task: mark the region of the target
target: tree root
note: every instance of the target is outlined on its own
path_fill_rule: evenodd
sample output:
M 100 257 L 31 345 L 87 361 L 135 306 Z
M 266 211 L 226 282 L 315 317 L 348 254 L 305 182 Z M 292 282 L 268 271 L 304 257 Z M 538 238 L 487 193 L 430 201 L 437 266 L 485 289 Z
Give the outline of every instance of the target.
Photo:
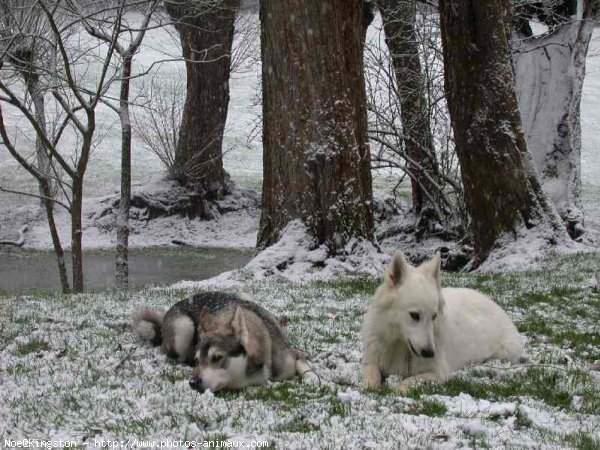
M 7 245 L 12 246 L 21 247 L 24 245 L 25 241 L 25 234 L 28 230 L 29 229 L 28 225 L 23 225 L 19 230 L 19 239 L 15 241 L 10 241 L 6 240 L 0 241 L 0 245 Z

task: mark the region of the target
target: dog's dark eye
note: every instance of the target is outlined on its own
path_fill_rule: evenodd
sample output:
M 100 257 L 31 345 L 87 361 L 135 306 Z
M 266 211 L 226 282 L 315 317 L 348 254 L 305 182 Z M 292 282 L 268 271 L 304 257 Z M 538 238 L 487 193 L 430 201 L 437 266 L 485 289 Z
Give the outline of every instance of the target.
M 410 315 L 413 320 L 418 321 L 420 320 L 420 314 L 415 312 L 411 312 Z
M 437 313 L 434 313 L 432 317 L 432 320 L 435 320 L 437 317 Z
M 216 363 L 220 362 L 223 358 L 223 355 L 221 354 L 213 354 L 211 357 L 211 361 L 212 363 Z

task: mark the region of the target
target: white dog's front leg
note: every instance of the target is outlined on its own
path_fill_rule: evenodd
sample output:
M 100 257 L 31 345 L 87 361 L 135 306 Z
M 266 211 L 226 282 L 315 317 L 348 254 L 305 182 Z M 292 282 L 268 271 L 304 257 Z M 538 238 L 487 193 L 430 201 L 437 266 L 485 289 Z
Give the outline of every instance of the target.
M 439 382 L 440 380 L 436 374 L 430 372 L 419 374 L 407 378 L 397 385 L 395 389 L 398 394 L 404 395 L 421 384 L 425 382 Z
M 376 364 L 363 364 L 362 369 L 364 384 L 365 389 L 375 388 L 379 388 L 382 383 L 382 376 L 381 372 L 379 368 Z

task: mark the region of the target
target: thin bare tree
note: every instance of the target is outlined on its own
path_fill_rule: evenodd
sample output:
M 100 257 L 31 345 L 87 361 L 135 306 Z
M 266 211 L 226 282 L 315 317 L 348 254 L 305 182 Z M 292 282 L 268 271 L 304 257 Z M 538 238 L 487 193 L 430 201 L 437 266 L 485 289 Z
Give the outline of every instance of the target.
M 5 118 L 0 108 L 0 131 L 4 145 L 15 159 L 38 180 L 43 193 L 39 197 L 44 200 L 50 229 L 59 265 L 59 271 L 64 292 L 68 290 L 68 286 L 62 248 L 54 220 L 53 204 L 62 206 L 69 212 L 71 220 L 72 290 L 79 293 L 84 289 L 82 236 L 83 232 L 82 214 L 84 181 L 92 150 L 96 142 L 96 109 L 111 84 L 120 74 L 113 70 L 112 63 L 120 28 L 118 24 L 111 31 L 111 40 L 100 57 L 95 44 L 83 45 L 79 40 L 75 46 L 70 38 L 81 26 L 81 19 L 75 2 L 64 0 L 38 0 L 33 3 L 41 12 L 56 48 L 55 62 L 46 67 L 36 66 L 36 71 L 43 72 L 50 81 L 48 89 L 56 105 L 64 116 L 52 140 L 40 124 L 35 113 L 24 95 L 24 90 L 19 84 L 6 82 L 4 78 L 0 78 L 0 105 L 5 104 L 16 109 L 42 143 L 56 165 L 64 175 L 59 184 L 63 196 L 61 200 L 52 198 L 48 182 L 37 166 L 29 162 L 26 148 L 18 148 L 6 126 Z M 97 76 L 88 78 L 77 70 L 82 62 L 99 66 Z M 3 51 L 1 61 L 13 46 L 10 40 Z M 64 142 L 67 134 L 74 140 Z M 14 65 L 8 70 L 19 70 Z
M 153 16 L 161 0 L 148 0 L 145 4 L 138 2 L 135 6 L 136 10 L 144 9 L 141 24 L 132 26 L 123 19 L 128 10 L 128 2 L 124 0 L 119 0 L 116 11 L 110 14 L 106 14 L 86 16 L 85 12 L 80 7 L 79 12 L 85 29 L 92 36 L 109 45 L 113 45 L 115 53 L 118 57 L 117 64 L 120 68 L 118 106 L 109 99 L 103 101 L 119 115 L 121 130 L 121 175 L 119 207 L 116 218 L 117 239 L 115 269 L 117 288 L 126 289 L 129 285 L 129 266 L 128 262 L 129 232 L 129 218 L 131 199 L 131 164 L 132 130 L 130 107 L 130 88 L 134 57 L 142 43 Z M 118 29 L 116 35 L 114 29 Z
M 55 48 L 51 32 L 42 9 L 32 0 L 7 0 L 0 2 L 0 47 L 3 53 L 3 58 L 10 63 L 15 70 L 22 78 L 29 96 L 33 104 L 35 115 L 41 130 L 47 133 L 46 101 L 47 85 L 46 74 L 44 69 L 52 61 Z M 57 192 L 57 176 L 51 163 L 51 157 L 45 149 L 42 139 L 38 136 L 36 140 L 36 165 L 39 170 L 39 174 L 46 177 L 50 193 L 54 196 Z M 42 196 L 44 191 L 40 186 L 39 191 Z

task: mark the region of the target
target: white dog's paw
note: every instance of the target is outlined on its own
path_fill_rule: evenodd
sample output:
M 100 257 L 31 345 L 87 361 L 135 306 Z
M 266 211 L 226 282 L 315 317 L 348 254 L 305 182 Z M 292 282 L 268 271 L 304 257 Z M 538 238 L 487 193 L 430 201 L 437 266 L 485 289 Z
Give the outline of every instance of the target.
M 407 380 L 404 381 L 395 385 L 394 390 L 396 393 L 402 396 L 406 396 L 410 390 L 414 387 L 411 383 L 406 383 Z
M 422 374 L 424 375 L 415 376 L 404 379 L 403 381 L 395 386 L 395 391 L 400 395 L 404 396 L 414 389 L 420 386 L 425 383 L 432 383 L 438 381 L 436 376 L 432 374 Z
M 365 365 L 362 370 L 363 374 L 363 389 L 377 389 L 381 387 L 382 383 L 382 378 L 380 370 L 374 365 Z
M 368 390 L 372 390 L 381 388 L 382 384 L 380 380 L 367 379 L 362 382 L 363 389 Z

